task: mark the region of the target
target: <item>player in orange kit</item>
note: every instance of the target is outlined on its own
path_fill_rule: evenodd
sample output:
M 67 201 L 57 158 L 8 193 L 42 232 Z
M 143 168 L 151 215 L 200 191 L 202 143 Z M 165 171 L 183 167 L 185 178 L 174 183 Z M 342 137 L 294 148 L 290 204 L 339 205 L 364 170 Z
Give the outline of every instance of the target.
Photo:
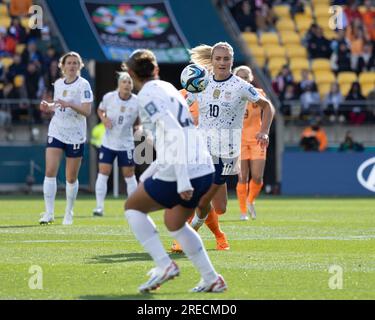
M 238 183 L 236 189 L 241 213 L 240 220 L 248 220 L 247 210 L 249 212 L 252 219 L 256 219 L 256 213 L 254 205 L 255 200 L 259 194 L 263 185 L 263 176 L 266 158 L 266 148 L 262 148 L 257 142 L 255 137 L 257 132 L 259 132 L 262 124 L 262 114 L 261 110 L 256 104 L 249 102 L 246 109 L 244 116 L 241 145 L 241 170 L 238 176 Z M 233 73 L 244 80 L 250 83 L 253 81 L 253 75 L 251 69 L 246 66 L 240 66 L 234 69 Z M 263 96 L 265 96 L 264 90 L 257 88 L 255 89 Z M 249 173 L 251 173 L 251 180 L 249 181 Z

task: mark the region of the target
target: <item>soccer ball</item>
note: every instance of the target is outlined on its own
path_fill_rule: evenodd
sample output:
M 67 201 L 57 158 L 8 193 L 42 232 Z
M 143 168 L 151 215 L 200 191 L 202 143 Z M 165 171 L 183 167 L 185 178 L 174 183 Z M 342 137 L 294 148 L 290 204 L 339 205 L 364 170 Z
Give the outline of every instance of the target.
M 200 92 L 204 90 L 208 84 L 209 80 L 209 74 L 206 68 L 196 64 L 191 64 L 187 66 L 186 66 L 182 72 L 181 75 L 180 79 L 182 87 L 188 91 L 192 93 L 195 93 Z

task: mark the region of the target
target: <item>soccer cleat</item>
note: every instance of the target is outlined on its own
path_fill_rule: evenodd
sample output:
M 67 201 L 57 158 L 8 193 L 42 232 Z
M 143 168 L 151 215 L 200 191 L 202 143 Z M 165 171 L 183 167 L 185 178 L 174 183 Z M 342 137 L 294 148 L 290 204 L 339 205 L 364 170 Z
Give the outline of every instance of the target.
M 95 208 L 93 211 L 93 216 L 96 216 L 101 217 L 105 214 L 104 213 L 102 209 Z
M 227 288 L 227 286 L 224 279 L 221 275 L 218 275 L 217 279 L 214 282 L 210 283 L 207 282 L 203 279 L 202 278 L 198 285 L 191 290 L 191 292 L 222 292 L 226 290 Z
M 250 204 L 252 203 L 247 203 L 247 207 L 250 215 L 253 221 L 254 220 L 256 219 L 256 213 L 254 203 Z
M 181 253 L 183 252 L 182 248 L 179 243 L 175 240 L 174 239 L 171 247 L 171 252 L 174 253 Z
M 225 233 L 222 233 L 222 235 L 218 237 L 216 237 L 217 246 L 216 247 L 217 250 L 229 250 L 230 248 L 229 244 L 226 237 Z
M 66 212 L 64 218 L 63 223 L 61 224 L 65 225 L 69 225 L 73 224 L 73 211 L 69 211 L 71 212 Z
M 245 221 L 249 220 L 249 218 L 247 214 L 245 213 L 246 214 L 241 214 L 240 219 L 241 221 Z
M 179 276 L 179 268 L 173 260 L 164 270 L 157 267 L 150 270 L 147 275 L 149 275 L 150 279 L 145 283 L 141 285 L 138 289 L 140 293 L 146 293 L 150 291 L 158 289 L 161 285 L 162 284 L 169 280 L 173 279 L 177 276 Z
M 40 225 L 45 225 L 52 224 L 54 222 L 54 218 L 52 214 L 47 213 L 43 212 L 42 214 L 41 212 L 41 216 L 42 216 L 40 220 L 39 221 Z

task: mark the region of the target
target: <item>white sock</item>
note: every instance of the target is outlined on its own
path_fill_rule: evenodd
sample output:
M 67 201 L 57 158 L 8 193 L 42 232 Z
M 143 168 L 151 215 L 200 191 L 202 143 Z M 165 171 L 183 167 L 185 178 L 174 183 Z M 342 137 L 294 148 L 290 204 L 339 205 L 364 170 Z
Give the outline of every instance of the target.
M 208 256 L 202 241 L 198 234 L 189 224 L 185 223 L 185 225 L 180 229 L 176 231 L 170 232 L 171 236 L 179 242 L 184 252 L 198 270 L 205 281 L 211 282 L 216 280 L 218 275 L 215 270 Z
M 56 177 L 46 177 L 44 178 L 43 187 L 43 192 L 44 196 L 45 206 L 46 213 L 51 214 L 53 217 L 54 213 L 54 204 L 57 190 L 57 186 Z
M 74 183 L 70 184 L 70 183 L 66 181 L 66 198 L 67 202 L 66 207 L 66 212 L 71 212 L 73 209 L 74 203 L 76 199 L 78 193 L 79 185 L 78 178 Z
M 141 243 L 144 248 L 150 255 L 158 267 L 163 269 L 167 267 L 172 261 L 166 252 L 160 240 L 160 238 L 155 225 L 152 219 L 148 215 L 136 210 L 130 209 L 125 211 L 125 216 L 128 222 L 130 227 L 138 241 Z
M 107 192 L 107 183 L 109 176 L 104 175 L 100 173 L 98 173 L 98 174 L 95 186 L 96 204 L 97 202 L 96 208 L 102 210 L 103 212 L 104 208 L 104 202 Z
M 207 215 L 205 218 L 201 219 L 198 217 L 196 213 L 195 212 L 193 219 L 191 223 L 191 225 L 194 230 L 198 230 L 204 223 L 207 218 Z
M 137 186 L 137 181 L 135 175 L 132 176 L 124 179 L 127 185 L 127 195 L 129 198 L 131 194 L 136 190 Z

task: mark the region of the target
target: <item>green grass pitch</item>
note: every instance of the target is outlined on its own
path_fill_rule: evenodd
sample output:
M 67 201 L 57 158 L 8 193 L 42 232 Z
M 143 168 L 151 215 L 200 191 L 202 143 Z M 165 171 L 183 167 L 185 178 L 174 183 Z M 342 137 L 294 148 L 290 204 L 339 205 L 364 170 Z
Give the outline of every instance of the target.
M 181 269 L 180 277 L 165 284 L 155 293 L 144 295 L 138 294 L 137 287 L 148 279 L 146 273 L 154 264 L 134 238 L 124 218 L 122 200 L 107 199 L 106 204 L 106 215 L 102 218 L 92 218 L 92 210 L 95 204 L 94 197 L 79 196 L 75 208 L 76 215 L 73 226 L 61 225 L 66 200 L 59 198 L 56 203 L 55 225 L 39 226 L 37 222 L 44 205 L 41 197 L 4 197 L 0 198 L 0 299 L 195 299 L 346 299 L 375 299 L 375 199 L 366 199 L 268 198 L 262 197 L 256 202 L 258 219 L 254 221 L 239 221 L 239 209 L 235 198 L 229 200 L 227 213 L 221 217 L 221 226 L 229 238 L 231 250 L 227 252 L 216 251 L 214 237 L 205 226 L 200 232 L 214 266 L 226 279 L 229 289 L 223 294 L 200 294 L 187 292 L 199 281 L 199 275 L 184 255 L 171 254 Z M 170 248 L 171 240 L 163 223 L 161 211 L 152 214 L 166 248 Z M 35 282 L 36 275 L 31 266 L 41 267 L 40 281 Z M 34 288 L 38 282 L 40 289 Z

